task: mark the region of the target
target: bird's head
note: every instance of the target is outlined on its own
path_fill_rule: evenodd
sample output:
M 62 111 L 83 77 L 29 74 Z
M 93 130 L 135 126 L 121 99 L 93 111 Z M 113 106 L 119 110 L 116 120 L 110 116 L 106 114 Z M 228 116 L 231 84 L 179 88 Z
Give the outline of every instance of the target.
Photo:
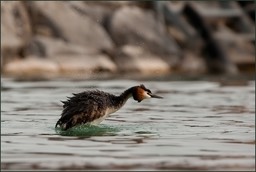
M 145 99 L 152 98 L 163 98 L 163 97 L 152 94 L 153 93 L 142 84 L 139 86 L 135 86 L 133 90 L 132 95 L 134 99 L 135 100 L 139 102 L 140 102 Z

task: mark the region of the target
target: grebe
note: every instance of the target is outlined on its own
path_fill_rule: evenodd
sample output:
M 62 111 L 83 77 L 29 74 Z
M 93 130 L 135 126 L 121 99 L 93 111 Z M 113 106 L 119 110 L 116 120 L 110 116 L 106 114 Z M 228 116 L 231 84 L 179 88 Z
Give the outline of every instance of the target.
M 72 97 L 68 97 L 68 101 L 61 101 L 63 104 L 63 110 L 60 119 L 56 122 L 55 129 L 58 125 L 64 130 L 66 130 L 77 125 L 86 124 L 96 125 L 100 123 L 107 117 L 112 113 L 113 113 L 120 109 L 126 102 L 130 97 L 139 102 L 140 102 L 144 99 L 151 98 L 164 98 L 159 96 L 152 94 L 150 90 L 146 88 L 142 83 L 141 85 L 132 87 L 126 90 L 120 95 L 116 96 L 112 94 L 97 90 L 91 91 L 87 91 L 76 94 Z

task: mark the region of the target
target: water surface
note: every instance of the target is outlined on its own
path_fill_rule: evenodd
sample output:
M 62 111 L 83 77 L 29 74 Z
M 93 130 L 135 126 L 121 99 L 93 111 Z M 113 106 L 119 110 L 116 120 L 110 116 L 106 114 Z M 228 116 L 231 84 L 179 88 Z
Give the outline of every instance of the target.
M 197 81 L 143 81 L 143 84 L 154 92 L 165 98 L 163 99 L 149 99 L 139 103 L 130 99 L 123 108 L 105 120 L 98 126 L 81 126 L 65 132 L 54 128 L 56 122 L 59 118 L 62 110 L 62 104 L 59 100 L 65 100 L 67 96 L 89 89 L 98 89 L 115 94 L 119 94 L 127 88 L 142 83 L 134 80 L 81 81 L 58 80 L 54 81 L 20 82 L 9 79 L 3 78 L 2 83 L 1 118 L 1 169 L 98 169 L 145 170 L 149 169 L 162 170 L 167 169 L 226 170 L 255 170 L 255 81 L 249 81 L 244 85 L 233 86 L 229 85 L 223 86 L 217 82 Z

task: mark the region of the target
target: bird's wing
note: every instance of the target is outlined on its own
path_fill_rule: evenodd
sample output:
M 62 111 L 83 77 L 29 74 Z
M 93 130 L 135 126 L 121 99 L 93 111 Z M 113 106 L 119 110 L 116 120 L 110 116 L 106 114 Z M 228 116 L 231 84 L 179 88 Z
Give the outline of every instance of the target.
M 69 100 L 64 103 L 64 108 L 60 118 L 56 124 L 56 126 L 58 125 L 65 126 L 62 128 L 67 129 L 74 126 L 78 124 L 84 124 L 92 121 L 104 115 L 105 113 L 104 107 L 105 108 L 106 108 L 104 99 L 93 96 L 93 97 L 86 95 L 76 95 L 73 97 L 69 98 Z

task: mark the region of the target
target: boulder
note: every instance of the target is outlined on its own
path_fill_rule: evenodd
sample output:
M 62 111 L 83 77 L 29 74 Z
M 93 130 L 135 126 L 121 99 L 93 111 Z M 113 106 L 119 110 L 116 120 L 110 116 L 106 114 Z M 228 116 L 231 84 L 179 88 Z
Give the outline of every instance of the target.
M 73 1 L 69 1 L 69 5 L 75 10 L 82 15 L 85 15 L 92 19 L 94 21 L 104 26 L 105 22 L 108 17 L 109 16 L 113 13 L 113 9 L 114 10 L 112 6 L 102 2 L 95 2 Z M 109 2 L 108 0 L 107 2 Z
M 114 60 L 117 65 L 120 72 L 124 72 L 146 74 L 157 74 L 161 73 L 161 74 L 170 72 L 170 66 L 163 60 L 155 55 L 149 53 L 141 47 L 136 46 L 132 45 L 126 45 L 122 47 L 118 50 L 118 51 L 114 58 Z
M 43 36 L 36 36 L 26 49 L 25 52 L 27 56 L 34 56 L 46 58 L 56 63 L 59 67 L 60 74 L 63 75 L 84 74 L 84 75 L 88 74 L 95 73 L 102 71 L 109 72 L 116 72 L 116 66 L 106 55 L 102 54 L 94 49 L 83 48 L 81 45 L 77 45 L 61 40 L 62 39 L 51 38 Z
M 25 56 L 36 55 L 34 56 L 42 57 L 46 57 L 50 58 L 55 56 L 64 55 L 72 55 L 70 56 L 76 55 L 80 55 L 84 54 L 91 55 L 101 53 L 95 49 L 90 49 L 86 47 L 80 46 L 82 45 L 73 44 L 69 42 L 65 42 L 65 41 L 61 39 L 48 37 L 44 36 L 35 36 L 28 44 L 25 49 L 24 52 Z
M 19 1 L 2 1 L 1 4 L 1 61 L 4 62 L 0 64 L 4 64 L 6 63 L 15 57 L 17 57 L 21 52 L 23 47 L 26 45 L 30 38 L 32 33 L 31 30 L 30 22 L 28 14 L 24 5 L 23 2 Z
M 181 73 L 192 74 L 206 74 L 208 72 L 207 69 L 207 65 L 203 58 L 200 57 L 193 52 L 189 51 L 185 51 L 184 53 L 184 57 L 180 62 L 180 66 L 179 64 L 178 69 Z
M 46 59 L 39 58 L 32 56 L 29 57 L 24 59 L 17 59 L 10 62 L 9 62 L 5 65 L 3 70 L 4 74 L 13 76 L 22 77 L 50 77 L 57 76 L 59 71 L 59 67 L 57 63 Z
M 51 59 L 54 61 L 58 64 L 60 69 L 60 73 L 63 75 L 68 75 L 70 76 L 76 74 L 83 74 L 84 76 L 88 76 L 94 73 L 105 72 L 115 72 L 117 69 L 116 65 L 110 60 L 107 56 L 98 54 L 99 55 L 92 55 L 94 56 L 88 55 L 79 55 L 71 56 L 65 55 L 59 56 L 55 56 Z
M 137 4 L 135 3 L 142 4 L 144 3 L 139 2 L 141 3 L 130 1 L 68 1 L 70 6 L 82 15 L 85 15 L 89 17 L 93 20 L 99 23 L 104 26 L 107 23 L 105 23 L 108 17 L 117 9 L 124 6 L 135 5 Z
M 60 1 L 30 1 L 26 2 L 29 9 L 30 9 L 33 23 L 36 33 L 43 34 L 59 38 L 71 43 L 78 44 L 91 49 L 104 50 L 108 50 L 113 48 L 113 44 L 111 39 L 105 31 L 101 25 L 94 21 L 86 15 L 82 15 L 75 10 L 70 6 L 68 2 Z
M 155 17 L 153 11 L 145 10 L 135 6 L 125 6 L 115 11 L 112 17 L 110 22 L 109 31 L 113 39 L 118 46 L 122 46 L 126 44 L 138 46 L 145 48 L 145 50 L 155 54 L 160 55 L 168 60 L 176 57 L 180 55 L 180 50 L 178 46 L 172 38 L 168 34 L 166 31 L 163 23 L 158 22 Z
M 70 76 L 72 77 L 78 74 L 85 77 L 90 77 L 94 74 L 102 72 L 108 73 L 108 72 L 112 73 L 116 71 L 116 65 L 110 60 L 109 60 L 107 56 L 101 55 L 94 55 L 93 57 L 88 55 L 61 55 L 55 56 L 50 59 L 44 58 L 40 58 L 31 55 L 24 59 L 17 59 L 9 62 L 4 66 L 3 70 L 3 74 L 10 76 L 15 76 L 19 78 L 33 77 L 46 78 L 50 78 L 60 76 Z

